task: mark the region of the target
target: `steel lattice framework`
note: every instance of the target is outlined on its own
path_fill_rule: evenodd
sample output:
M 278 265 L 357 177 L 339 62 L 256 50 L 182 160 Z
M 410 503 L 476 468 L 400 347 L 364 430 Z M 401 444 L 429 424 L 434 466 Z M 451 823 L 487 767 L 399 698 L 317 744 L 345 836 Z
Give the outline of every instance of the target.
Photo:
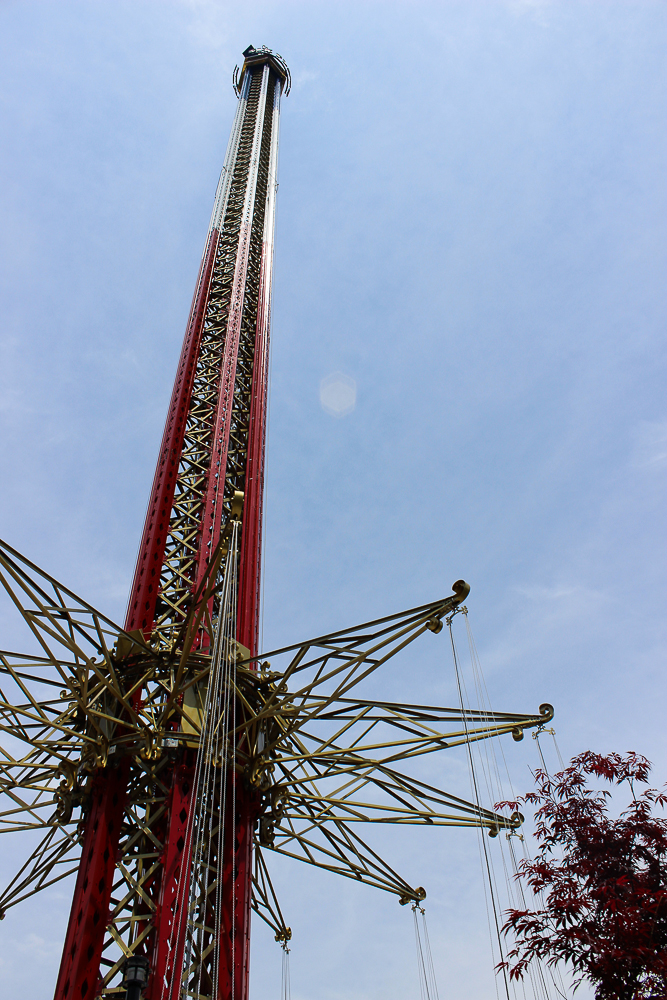
M 553 716 L 549 705 L 534 715 L 479 712 L 359 699 L 354 688 L 424 633 L 441 631 L 443 619 L 459 610 L 470 588 L 458 580 L 451 596 L 418 608 L 262 655 L 257 650 L 270 304 L 280 97 L 290 89 L 285 61 L 269 50 L 249 48 L 235 82 L 239 102 L 220 181 L 169 409 L 124 629 L 5 544 L 0 542 L 0 581 L 29 629 L 31 653 L 0 652 L 0 832 L 29 834 L 32 848 L 24 865 L 0 895 L 1 912 L 76 871 L 76 884 L 55 996 L 59 1000 L 126 995 L 122 976 L 128 960 L 141 957 L 147 966 L 146 998 L 247 1000 L 251 907 L 285 943 L 290 936 L 272 886 L 264 851 L 277 852 L 395 893 L 402 903 L 425 898 L 364 843 L 359 831 L 370 823 L 487 827 L 492 832 L 517 825 L 521 817 L 502 817 L 409 776 L 404 767 L 412 758 L 453 746 L 542 725 Z

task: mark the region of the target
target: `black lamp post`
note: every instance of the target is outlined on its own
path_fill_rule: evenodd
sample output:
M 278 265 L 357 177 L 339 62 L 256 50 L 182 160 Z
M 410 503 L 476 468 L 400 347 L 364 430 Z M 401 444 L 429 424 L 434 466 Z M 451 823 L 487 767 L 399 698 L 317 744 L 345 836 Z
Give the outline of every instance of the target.
M 140 955 L 133 955 L 126 959 L 123 969 L 124 976 L 122 985 L 127 988 L 126 1000 L 141 1000 L 141 996 L 143 989 L 147 984 L 150 966 L 147 958 Z

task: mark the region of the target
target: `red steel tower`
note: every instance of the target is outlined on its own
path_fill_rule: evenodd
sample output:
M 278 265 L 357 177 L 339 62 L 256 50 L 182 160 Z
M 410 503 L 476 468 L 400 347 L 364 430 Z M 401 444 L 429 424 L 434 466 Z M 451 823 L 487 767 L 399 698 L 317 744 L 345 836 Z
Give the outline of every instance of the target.
M 126 632 L 140 632 L 156 651 L 174 648 L 194 603 L 205 606 L 199 620 L 190 618 L 189 651 L 211 652 L 212 632 L 205 626 L 216 599 L 205 590 L 221 578 L 227 553 L 220 540 L 226 525 L 238 521 L 238 568 L 235 582 L 236 640 L 253 657 L 257 652 L 270 315 L 280 98 L 289 88 L 289 72 L 282 58 L 268 49 L 248 47 L 241 72 L 234 75 L 238 106 L 221 174 L 162 439 L 125 624 Z M 178 920 L 187 904 L 196 819 L 190 819 L 197 795 L 195 751 L 181 744 L 157 776 L 152 766 L 138 770 L 128 758 L 97 776 L 83 834 L 83 848 L 55 996 L 56 1000 L 76 1000 L 118 992 L 111 984 L 122 954 L 146 956 L 149 972 L 145 996 L 151 1000 L 178 997 L 188 921 Z M 235 806 L 216 845 L 224 854 L 221 884 L 210 894 L 208 910 L 200 916 L 207 927 L 189 960 L 198 995 L 247 998 L 252 839 L 256 802 L 231 772 L 225 798 Z M 216 880 L 216 857 L 209 860 L 211 884 Z M 131 696 L 139 703 L 145 693 L 138 686 Z M 220 918 L 210 914 L 214 898 Z
M 270 309 L 280 97 L 289 90 L 289 72 L 280 55 L 250 46 L 234 82 L 239 101 L 218 189 L 161 445 L 124 629 L 0 540 L 0 594 L 22 615 L 30 648 L 24 652 L 0 651 L 0 833 L 23 835 L 32 853 L 0 894 L 0 919 L 17 903 L 76 873 L 76 880 L 55 999 L 247 1000 L 250 909 L 263 918 L 284 946 L 291 936 L 272 888 L 265 849 L 383 889 L 417 907 L 427 894 L 388 865 L 357 832 L 372 824 L 483 827 L 493 835 L 521 824 L 520 814 L 504 816 L 435 787 L 405 768 L 431 753 L 502 735 L 521 740 L 525 729 L 544 725 L 554 714 L 550 704 L 531 715 L 470 709 L 463 701 L 455 708 L 387 702 L 356 693 L 396 653 L 407 658 L 407 675 L 420 661 L 408 648 L 414 640 L 432 641 L 464 608 L 469 586 L 459 579 L 452 594 L 429 604 L 309 640 L 259 656 L 258 623 Z

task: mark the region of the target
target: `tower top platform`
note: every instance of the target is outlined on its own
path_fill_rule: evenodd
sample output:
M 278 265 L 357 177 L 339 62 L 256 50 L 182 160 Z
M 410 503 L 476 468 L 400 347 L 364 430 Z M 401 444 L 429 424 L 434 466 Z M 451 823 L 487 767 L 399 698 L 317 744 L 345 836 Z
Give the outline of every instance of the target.
M 283 57 L 264 46 L 256 48 L 250 44 L 243 53 L 244 61 L 241 71 L 236 66 L 233 76 L 233 85 L 238 97 L 240 94 L 241 86 L 247 70 L 253 67 L 268 63 L 273 69 L 283 82 L 283 92 L 285 96 L 289 93 L 291 86 L 291 78 L 289 69 Z

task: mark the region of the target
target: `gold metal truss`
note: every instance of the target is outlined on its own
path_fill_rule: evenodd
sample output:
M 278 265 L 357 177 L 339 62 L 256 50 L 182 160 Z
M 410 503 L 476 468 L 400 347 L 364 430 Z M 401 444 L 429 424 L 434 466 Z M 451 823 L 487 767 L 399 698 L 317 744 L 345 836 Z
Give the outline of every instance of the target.
M 4 543 L 0 543 L 0 582 L 25 624 L 29 653 L 0 652 L 0 833 L 41 832 L 42 838 L 0 896 L 1 912 L 77 870 L 82 822 L 100 782 L 122 772 L 129 787 L 111 907 L 109 941 L 118 953 L 103 955 L 104 981 L 111 982 L 128 950 L 128 927 L 133 950 L 150 925 L 156 902 L 152 888 L 162 854 L 170 774 L 185 750 L 197 746 L 211 657 L 189 652 L 192 635 L 202 626 L 214 633 L 208 610 L 225 550 L 222 542 L 207 579 L 172 647 L 153 648 L 139 633 L 129 634 Z M 410 885 L 360 838 L 366 824 L 381 824 L 485 827 L 492 833 L 519 825 L 520 816 L 503 816 L 456 797 L 407 773 L 412 759 L 473 741 L 509 734 L 520 740 L 525 729 L 543 725 L 552 718 L 553 708 L 543 704 L 536 714 L 502 713 L 395 703 L 355 696 L 371 675 L 422 636 L 442 631 L 443 619 L 458 608 L 470 589 L 459 580 L 451 596 L 423 606 L 255 657 L 237 645 L 231 677 L 236 723 L 218 766 L 234 761 L 237 773 L 258 800 L 252 905 L 283 942 L 289 935 L 266 868 L 265 851 L 270 850 L 392 892 L 404 903 L 424 898 L 424 889 Z

